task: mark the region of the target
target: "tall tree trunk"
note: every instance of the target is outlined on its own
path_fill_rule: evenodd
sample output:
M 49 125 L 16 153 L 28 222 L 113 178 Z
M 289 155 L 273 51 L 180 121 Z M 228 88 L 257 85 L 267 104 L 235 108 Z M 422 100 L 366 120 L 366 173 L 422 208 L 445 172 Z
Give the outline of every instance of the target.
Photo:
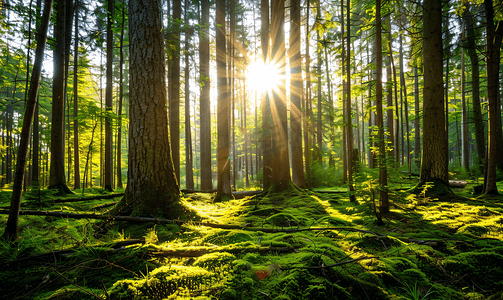
M 487 167 L 484 188 L 484 192 L 488 194 L 498 194 L 496 183 L 496 173 L 498 158 L 502 154 L 498 154 L 498 140 L 502 139 L 501 132 L 501 112 L 498 108 L 499 80 L 500 48 L 503 35 L 503 21 L 496 21 L 495 25 L 493 2 L 492 0 L 484 0 L 486 16 L 487 56 L 486 60 L 487 68 L 488 118 L 489 122 L 488 147 L 486 162 Z
M 412 171 L 410 148 L 409 125 L 409 111 L 408 106 L 407 91 L 404 70 L 403 47 L 402 39 L 402 35 L 400 33 L 399 40 L 400 46 L 399 55 L 400 71 L 401 93 L 401 95 L 403 90 L 404 99 L 405 121 L 406 133 L 405 131 L 406 139 L 406 153 L 408 168 L 410 174 Z M 404 146 L 401 148 L 405 148 L 405 144 Z M 401 110 L 402 112 L 402 107 Z
M 461 91 L 462 113 L 462 162 L 463 166 L 468 173 L 470 171 L 469 162 L 469 155 L 468 134 L 468 119 L 466 107 L 465 90 L 465 83 L 466 79 L 465 74 L 465 50 L 463 47 L 461 50 Z M 465 26 L 463 26 L 462 36 L 462 40 L 465 40 Z
M 317 144 L 316 159 L 320 164 L 321 167 L 323 164 L 323 137 L 322 114 L 322 71 L 321 73 L 322 65 L 322 52 L 320 40 L 321 40 L 320 31 L 317 31 L 317 49 L 318 67 L 316 75 L 317 75 L 317 137 Z M 317 0 L 317 13 L 316 22 L 321 22 L 321 6 L 320 4 L 321 0 Z
M 311 144 L 310 140 L 311 134 L 310 135 L 311 119 L 311 89 L 310 66 L 310 50 L 309 40 L 310 34 L 309 25 L 310 1 L 307 1 L 306 16 L 306 39 L 305 37 L 306 52 L 305 56 L 306 62 L 305 69 L 306 67 L 306 86 L 304 106 L 305 115 L 304 120 L 304 148 L 305 170 L 306 179 L 305 181 L 308 188 L 312 186 L 311 179 Z
M 172 34 L 172 45 L 173 47 L 171 53 L 172 57 L 171 62 L 172 66 L 170 78 L 169 109 L 169 119 L 170 137 L 173 162 L 177 181 L 180 182 L 180 131 L 179 127 L 180 123 L 180 50 L 180 27 L 176 20 L 181 20 L 181 0 L 173 0 L 173 20 L 172 27 L 173 25 Z
M 58 189 L 60 194 L 71 193 L 66 184 L 64 164 L 64 91 L 65 82 L 64 78 L 65 72 L 65 27 L 66 23 L 65 14 L 66 1 L 58 1 L 56 7 L 56 23 L 54 33 L 56 44 L 54 48 L 53 61 L 53 94 L 52 111 L 51 144 L 50 175 L 49 188 L 54 189 Z
M 80 180 L 80 162 L 79 139 L 79 133 L 78 128 L 79 124 L 78 117 L 78 75 L 79 37 L 79 5 L 76 1 L 75 10 L 75 28 L 74 57 L 74 70 L 73 93 L 74 102 L 73 105 L 73 128 L 74 164 L 74 189 L 81 189 Z
M 40 180 L 40 152 L 41 152 L 39 143 L 40 143 L 39 118 L 39 98 L 37 97 L 36 105 L 34 114 L 32 136 L 32 184 L 35 183 L 39 187 L 43 184 Z M 36 24 L 37 32 L 40 32 L 40 23 L 39 18 L 42 5 L 42 0 L 37 0 L 36 7 L 37 13 Z
M 271 108 L 271 103 L 269 93 L 264 93 L 262 101 L 262 113 L 263 117 L 262 126 L 263 169 L 263 189 L 265 190 L 269 189 L 271 185 L 272 173 L 272 129 L 273 131 Z M 262 57 L 264 64 L 270 63 L 269 42 L 270 37 L 269 32 L 269 18 L 270 20 L 269 11 L 269 0 L 261 0 L 261 39 Z
M 21 134 L 21 139 L 18 151 L 15 175 L 9 215 L 4 233 L 1 239 L 13 241 L 17 240 L 18 220 L 22 194 L 22 189 L 25 172 L 32 123 L 38 96 L 44 52 L 47 36 L 47 31 L 51 14 L 52 0 L 46 0 L 44 4 L 44 10 L 41 23 L 38 32 L 37 45 L 34 64 L 31 78 L 27 104 L 23 119 L 23 124 Z
M 290 4 L 290 45 L 289 49 L 290 67 L 290 72 L 291 76 L 290 83 L 290 98 L 291 104 L 290 108 L 291 130 L 292 172 L 292 181 L 299 187 L 304 188 L 305 184 L 303 166 L 302 139 L 302 110 L 301 106 L 302 88 L 301 50 L 301 40 L 300 36 L 301 32 L 301 23 L 300 0 L 292 0 Z
M 286 82 L 285 78 L 286 70 L 285 40 L 284 25 L 285 0 L 273 0 L 271 12 L 272 16 L 271 40 L 273 41 L 271 56 L 275 65 L 278 66 L 280 77 L 281 75 L 280 83 L 277 90 L 273 90 L 272 116 L 274 121 L 273 138 L 273 143 L 274 159 L 272 165 L 273 172 L 272 181 L 272 187 L 275 192 L 280 192 L 289 188 L 291 182 L 289 158 L 288 139 L 287 109 L 286 102 Z
M 387 139 L 386 143 L 390 150 L 387 153 L 390 162 L 394 161 L 398 161 L 397 159 L 396 152 L 399 148 L 395 141 L 395 137 L 394 128 L 397 124 L 394 117 L 397 112 L 393 108 L 393 100 L 392 61 L 392 44 L 391 23 L 390 18 L 387 18 L 386 22 L 388 33 L 388 44 L 389 52 L 387 58 L 386 71 L 387 75 L 386 90 L 387 103 L 386 114 L 386 125 Z
M 433 191 L 440 185 L 448 185 L 448 164 L 447 137 L 446 135 L 443 84 L 443 66 L 442 59 L 443 55 L 442 38 L 442 2 L 435 0 L 425 0 L 423 8 L 423 46 L 422 50 L 424 66 L 423 112 L 423 146 L 420 178 L 419 187 L 429 182 L 433 182 Z M 442 193 L 441 189 L 436 191 Z
M 341 64 L 342 90 L 342 98 L 343 110 L 342 117 L 343 121 L 342 144 L 342 148 L 343 156 L 342 160 L 343 164 L 343 183 L 345 184 L 347 181 L 347 174 L 348 176 L 347 168 L 348 164 L 347 137 L 347 102 L 345 70 L 346 65 L 345 63 L 346 59 L 345 40 L 344 12 L 344 0 L 341 0 Z
M 186 189 L 194 189 L 193 166 L 192 143 L 192 139 L 190 119 L 190 83 L 189 85 L 190 77 L 190 68 L 189 41 L 191 37 L 191 29 L 189 26 L 188 17 L 189 1 L 185 0 L 184 18 L 185 20 L 185 89 L 185 147 L 186 155 L 185 159 L 186 171 Z
M 230 180 L 230 164 L 229 160 L 230 152 L 230 128 L 229 124 L 230 118 L 230 106 L 229 95 L 226 72 L 226 43 L 225 36 L 226 32 L 225 27 L 225 0 L 216 0 L 216 47 L 217 69 L 218 112 L 217 116 L 218 120 L 218 136 L 217 159 L 218 178 L 217 193 L 214 201 L 221 201 L 223 196 L 228 196 L 232 194 Z
M 477 52 L 477 36 L 476 36 L 473 24 L 473 17 L 471 12 L 469 3 L 465 2 L 466 8 L 463 14 L 463 18 L 466 25 L 467 37 L 465 46 L 468 52 L 471 64 L 471 78 L 472 96 L 473 118 L 475 129 L 475 137 L 477 153 L 477 167 L 482 173 L 484 169 L 484 161 L 486 153 L 485 146 L 485 139 L 483 117 L 482 117 L 480 101 L 480 82 L 479 59 Z
M 120 39 L 119 50 L 119 92 L 118 115 L 117 137 L 116 164 L 116 170 L 117 188 L 123 188 L 122 175 L 122 118 L 123 98 L 124 94 L 123 87 L 124 83 L 123 72 L 124 57 L 123 53 L 124 43 L 125 19 L 126 19 L 125 10 L 125 0 L 124 3 L 122 13 L 122 18 Z
M 348 165 L 348 183 L 350 194 L 350 201 L 353 202 L 357 200 L 354 194 L 353 177 L 354 165 L 355 163 L 353 155 L 353 147 L 352 112 L 351 105 L 352 107 L 351 98 L 351 47 L 351 26 L 350 28 L 351 20 L 351 11 L 350 0 L 347 0 L 347 61 L 347 114 L 346 112 L 347 120 L 347 145 L 348 153 L 347 157 Z
M 168 135 L 168 125 L 166 104 L 167 100 L 166 93 L 164 44 L 164 36 L 162 28 L 161 2 L 153 0 L 129 0 L 130 46 L 130 90 L 128 172 L 128 184 L 124 195 L 116 210 L 122 214 L 129 213 L 136 216 L 152 215 L 158 217 L 177 218 L 185 211 L 179 200 L 180 189 L 174 172 Z M 145 55 L 145 49 L 149 49 L 150 55 Z
M 235 127 L 235 115 L 236 107 L 234 72 L 234 45 L 233 47 L 235 32 L 235 9 L 234 0 L 228 0 L 229 8 L 229 23 L 228 56 L 227 73 L 229 77 L 228 81 L 229 87 L 229 94 L 231 107 L 230 109 L 231 117 L 232 153 L 232 185 L 235 189 L 236 185 L 237 174 L 240 169 L 238 166 L 239 155 L 238 155 L 236 146 Z
M 420 130 L 421 132 L 419 113 L 420 113 L 419 96 L 419 82 L 417 66 L 414 66 L 414 86 L 415 108 L 415 117 L 414 122 L 415 134 L 414 138 L 415 142 L 414 149 L 414 158 L 416 167 L 420 170 L 421 160 L 421 145 Z
M 105 118 L 105 150 L 104 187 L 106 191 L 112 191 L 113 174 L 112 169 L 113 171 L 112 136 L 112 119 L 111 119 L 113 95 L 113 60 L 114 54 L 113 50 L 114 46 L 114 40 L 112 28 L 114 9 L 114 0 L 108 0 L 108 5 L 107 38 L 107 47 L 106 70 L 106 82 L 105 105 L 105 109 L 106 113 Z
M 379 205 L 381 214 L 389 212 L 389 202 L 387 185 L 388 185 L 386 160 L 384 136 L 384 124 L 382 106 L 383 95 L 382 94 L 382 40 L 381 9 L 381 0 L 376 0 L 376 79 L 376 122 L 378 129 L 378 149 L 376 155 L 378 159 L 379 169 Z
M 202 1 L 201 19 L 202 29 L 199 36 L 200 40 L 199 46 L 200 60 L 200 78 L 199 80 L 200 88 L 200 148 L 201 190 L 205 191 L 213 189 L 212 180 L 212 176 L 211 159 L 212 155 L 211 146 L 211 118 L 210 95 L 210 50 L 209 41 L 210 37 L 209 26 L 209 1 Z

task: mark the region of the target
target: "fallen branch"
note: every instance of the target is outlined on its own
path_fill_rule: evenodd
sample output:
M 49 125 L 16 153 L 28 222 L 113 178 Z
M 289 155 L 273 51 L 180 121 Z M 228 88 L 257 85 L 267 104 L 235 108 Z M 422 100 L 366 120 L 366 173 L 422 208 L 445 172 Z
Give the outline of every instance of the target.
M 64 258 L 82 249 L 67 249 L 65 250 L 60 250 L 28 256 L 21 257 L 12 261 L 4 263 L 8 265 L 10 264 L 36 260 L 36 261 L 40 261 L 55 260 Z M 134 239 L 118 242 L 108 248 L 111 250 L 116 250 L 126 246 L 137 244 L 141 244 L 145 243 L 145 238 L 139 239 Z
M 385 234 L 381 234 L 366 230 L 347 227 L 329 227 L 289 228 L 273 228 L 249 227 L 249 224 L 239 225 L 220 224 L 207 222 L 200 222 L 186 221 L 166 219 L 146 217 L 120 216 L 116 216 L 112 217 L 107 214 L 81 214 L 60 212 L 48 211 L 35 211 L 25 210 L 19 212 L 19 215 L 29 215 L 50 216 L 79 219 L 90 219 L 109 220 L 120 221 L 147 222 L 170 223 L 181 225 L 187 225 L 200 226 L 223 229 L 237 229 L 249 231 L 259 231 L 267 233 L 291 233 L 309 231 L 322 231 L 329 230 L 344 231 L 365 233 L 377 236 L 386 236 Z M 0 214 L 8 214 L 8 210 L 0 210 Z
M 65 198 L 57 199 L 53 200 L 53 203 L 57 203 L 76 202 L 85 201 L 89 200 L 106 199 L 121 197 L 125 194 L 123 193 L 117 193 L 115 194 L 106 194 L 102 195 L 85 197 L 75 198 Z

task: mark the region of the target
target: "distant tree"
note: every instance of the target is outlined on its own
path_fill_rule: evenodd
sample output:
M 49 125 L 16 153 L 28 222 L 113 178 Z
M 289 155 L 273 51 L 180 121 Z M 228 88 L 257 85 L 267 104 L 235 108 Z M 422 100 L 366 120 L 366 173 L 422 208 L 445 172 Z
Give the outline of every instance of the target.
M 130 44 L 129 48 L 130 66 L 130 88 L 128 178 L 125 194 L 118 206 L 117 210 L 123 214 L 128 213 L 132 215 L 178 218 L 183 212 L 183 207 L 179 201 L 180 193 L 179 186 L 173 168 L 168 131 L 164 44 L 164 38 L 161 11 L 161 2 L 154 0 L 129 0 L 129 34 Z M 149 55 L 144 55 L 147 48 Z
M 124 44 L 125 23 L 126 17 L 126 2 L 123 0 L 122 3 L 122 12 L 120 37 L 119 46 L 119 92 L 118 115 L 117 137 L 116 156 L 116 168 L 117 188 L 123 188 L 122 171 L 122 119 L 122 115 L 124 92 L 124 73 L 123 69 L 124 59 L 124 50 L 123 52 Z
M 79 41 L 79 2 L 76 2 L 75 7 L 75 22 L 74 20 L 75 29 L 74 27 L 75 33 L 74 52 L 73 87 L 73 136 L 74 158 L 74 189 L 81 189 L 80 180 L 80 165 L 79 136 L 78 105 L 78 82 L 79 78 L 78 73 Z

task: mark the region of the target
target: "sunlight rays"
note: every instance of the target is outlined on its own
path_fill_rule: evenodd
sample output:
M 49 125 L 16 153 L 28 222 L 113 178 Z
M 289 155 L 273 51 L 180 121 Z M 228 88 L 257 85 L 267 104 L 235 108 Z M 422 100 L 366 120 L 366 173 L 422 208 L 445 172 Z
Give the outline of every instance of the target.
M 278 87 L 282 82 L 283 76 L 280 75 L 279 69 L 276 65 L 258 60 L 248 65 L 246 72 L 246 77 L 249 87 L 253 90 L 255 90 L 261 94 L 267 92 L 273 91 L 278 89 Z

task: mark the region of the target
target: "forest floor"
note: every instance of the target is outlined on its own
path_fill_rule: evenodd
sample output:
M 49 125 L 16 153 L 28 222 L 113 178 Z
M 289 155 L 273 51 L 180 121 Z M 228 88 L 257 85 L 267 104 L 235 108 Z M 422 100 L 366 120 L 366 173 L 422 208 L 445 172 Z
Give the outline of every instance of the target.
M 369 182 L 356 185 L 358 202 L 350 202 L 344 188 L 305 190 L 292 189 L 279 194 L 234 199 L 213 204 L 211 194 L 186 194 L 182 200 L 202 217 L 203 222 L 113 222 L 105 224 L 103 220 L 65 218 L 50 216 L 20 215 L 19 240 L 15 243 L 0 242 L 0 298 L 9 299 L 372 299 L 503 299 L 503 196 L 475 197 L 468 192 L 474 184 L 470 182 L 466 188 L 453 190 L 459 197 L 444 201 L 408 194 L 405 190 L 417 181 L 404 178 L 391 184 L 391 212 L 383 218 L 385 225 L 377 226 Z M 49 192 L 43 190 L 39 201 L 37 191 L 26 192 L 22 210 L 38 210 L 73 213 L 105 213 L 114 204 L 114 199 L 99 199 L 76 202 L 56 202 Z M 9 191 L 1 191 L 0 205 L 4 210 L 9 204 Z M 5 229 L 7 215 L 1 214 L 0 229 Z M 498 182 L 499 191 L 503 194 L 503 182 Z M 100 194 L 96 189 L 86 196 Z

